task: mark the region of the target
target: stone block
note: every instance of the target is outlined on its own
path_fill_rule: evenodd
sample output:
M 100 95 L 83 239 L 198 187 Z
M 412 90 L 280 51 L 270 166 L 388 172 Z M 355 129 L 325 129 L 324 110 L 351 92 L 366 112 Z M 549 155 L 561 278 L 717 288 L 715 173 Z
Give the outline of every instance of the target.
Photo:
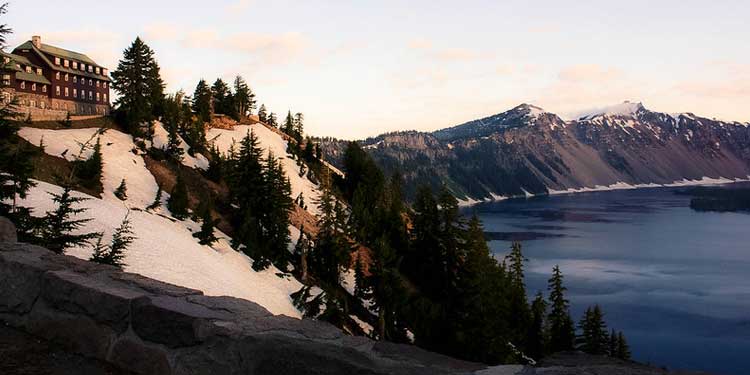
M 135 373 L 145 375 L 168 375 L 172 373 L 171 367 L 168 358 L 168 353 L 164 348 L 154 345 L 147 344 L 136 337 L 129 335 L 124 335 L 113 344 L 108 357 L 108 361 L 122 369 L 126 369 Z
M 8 219 L 4 217 L 0 217 L 0 242 L 8 242 L 13 243 L 17 242 L 17 231 L 15 225 Z

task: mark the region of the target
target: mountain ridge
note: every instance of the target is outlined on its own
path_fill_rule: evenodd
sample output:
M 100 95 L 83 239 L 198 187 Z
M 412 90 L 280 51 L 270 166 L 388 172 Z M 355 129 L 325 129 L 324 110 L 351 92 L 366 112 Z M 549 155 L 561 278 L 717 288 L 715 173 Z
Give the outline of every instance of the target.
M 399 171 L 403 175 L 408 198 L 413 195 L 418 183 L 425 183 L 436 189 L 445 184 L 454 194 L 466 201 L 474 201 L 612 186 L 662 185 L 706 178 L 736 180 L 750 178 L 750 123 L 710 119 L 687 112 L 675 114 L 652 111 L 639 102 L 626 102 L 596 110 L 567 121 L 537 106 L 522 104 L 504 112 L 431 132 L 407 131 L 386 133 L 359 142 L 388 174 Z M 344 141 L 322 140 L 323 151 L 333 164 L 341 167 Z

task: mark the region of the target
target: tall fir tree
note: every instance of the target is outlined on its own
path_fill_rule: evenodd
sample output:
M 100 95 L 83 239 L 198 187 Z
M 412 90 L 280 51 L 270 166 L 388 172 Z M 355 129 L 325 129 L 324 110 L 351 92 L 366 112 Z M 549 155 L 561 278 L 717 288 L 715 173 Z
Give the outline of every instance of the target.
M 81 184 L 89 188 L 93 188 L 99 185 L 102 173 L 103 163 L 101 148 L 100 137 L 97 137 L 96 143 L 93 146 L 91 155 L 85 160 L 78 160 L 74 162 L 75 166 L 75 174 L 78 179 L 81 180 Z
M 588 307 L 579 323 L 581 333 L 577 338 L 578 349 L 589 354 L 600 355 L 604 355 L 608 354 L 608 346 L 609 336 L 601 309 L 597 304 L 593 307 Z
M 620 359 L 627 360 L 631 360 L 631 352 L 624 335 L 622 332 L 619 332 L 617 338 L 617 350 L 616 357 Z
M 160 75 L 160 68 L 154 56 L 154 51 L 138 37 L 123 53 L 123 57 L 119 62 L 116 70 L 112 72 L 112 88 L 120 95 L 115 102 L 117 118 L 121 120 L 132 134 L 139 136 L 151 136 L 142 131 L 144 123 L 151 121 L 161 115 L 163 110 L 164 90 L 164 83 Z
M 265 104 L 261 104 L 259 109 L 258 111 L 258 115 L 259 121 L 260 121 L 267 124 L 268 122 L 268 112 L 266 108 Z
M 229 87 L 223 80 L 219 78 L 213 84 L 211 88 L 214 106 L 214 112 L 218 114 L 223 114 L 232 117 L 238 117 L 235 115 L 234 96 Z
M 285 118 L 284 123 L 282 127 L 282 131 L 286 134 L 292 137 L 294 137 L 295 131 L 295 125 L 294 118 L 290 110 L 288 113 L 286 117 Z
M 213 95 L 212 91 L 204 79 L 201 79 L 198 83 L 192 97 L 192 109 L 196 114 L 199 120 L 204 123 L 210 122 L 211 119 Z
M 237 120 L 252 113 L 256 105 L 255 95 L 252 90 L 243 78 L 239 75 L 235 77 L 233 84 L 234 92 L 234 112 L 237 116 Z
M 278 116 L 273 112 L 271 112 L 268 116 L 267 120 L 267 124 L 270 126 L 277 128 L 279 127 L 278 120 Z
M 126 180 L 122 179 L 120 184 L 116 189 L 113 194 L 119 199 L 123 201 L 127 200 L 127 189 Z
M 112 239 L 109 246 L 102 244 L 102 235 L 98 233 L 98 238 L 94 248 L 93 256 L 88 260 L 99 263 L 111 265 L 122 269 L 125 265 L 124 261 L 125 253 L 130 245 L 136 240 L 129 217 L 129 212 L 123 219 L 119 227 L 115 229 Z
M 512 340 L 513 344 L 523 349 L 527 349 L 527 344 L 526 340 L 531 323 L 531 312 L 528 306 L 524 280 L 524 263 L 528 261 L 522 254 L 522 247 L 520 243 L 514 242 L 511 246 L 511 250 L 505 259 L 508 265 L 508 274 L 511 282 L 510 299 L 510 323 L 514 333 Z
M 162 194 L 163 192 L 161 186 L 158 186 L 156 194 L 154 200 L 147 208 L 147 210 L 154 210 L 160 207 L 162 203 L 161 204 Z
M 571 350 L 574 348 L 575 334 L 574 324 L 569 311 L 569 302 L 565 297 L 565 292 L 567 289 L 563 284 L 563 276 L 558 265 L 554 265 L 552 277 L 548 280 L 549 301 L 550 311 L 548 316 L 549 334 L 549 347 L 548 352 L 552 353 Z
M 50 193 L 53 201 L 57 206 L 54 210 L 47 212 L 45 216 L 41 219 L 41 225 L 39 229 L 39 244 L 58 254 L 62 254 L 68 249 L 75 246 L 81 246 L 89 243 L 92 239 L 96 238 L 97 233 L 78 233 L 84 226 L 88 222 L 93 220 L 89 218 L 81 219 L 74 219 L 73 217 L 86 211 L 87 209 L 74 206 L 88 199 L 86 198 L 73 196 L 71 186 L 65 185 L 61 194 Z
M 192 235 L 199 240 L 200 245 L 211 245 L 219 239 L 215 235 L 214 230 L 216 222 L 211 213 L 212 209 L 211 199 L 206 198 L 205 202 L 208 203 L 200 210 L 201 218 L 201 227 L 199 231 Z
M 545 354 L 545 349 L 547 346 L 545 323 L 547 304 L 541 292 L 538 292 L 531 305 L 532 318 L 528 333 L 526 354 L 537 360 L 541 359 Z

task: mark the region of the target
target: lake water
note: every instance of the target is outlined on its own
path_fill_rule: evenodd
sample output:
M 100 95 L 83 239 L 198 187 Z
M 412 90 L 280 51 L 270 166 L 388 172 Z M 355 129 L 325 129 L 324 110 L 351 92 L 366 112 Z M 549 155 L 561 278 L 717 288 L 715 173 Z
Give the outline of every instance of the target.
M 522 240 L 524 253 L 528 260 L 526 278 L 528 294 L 532 296 L 539 290 L 546 291 L 546 283 L 554 265 L 559 264 L 564 275 L 574 318 L 577 322 L 586 306 L 597 303 L 602 306 L 608 326 L 625 332 L 636 360 L 670 368 L 709 371 L 716 374 L 739 375 L 750 374 L 750 213 L 711 213 L 691 211 L 688 197 L 674 194 L 674 189 L 639 189 L 542 197 L 481 204 L 465 210 L 478 213 L 491 237 L 490 246 L 499 259 L 506 254 L 513 238 Z

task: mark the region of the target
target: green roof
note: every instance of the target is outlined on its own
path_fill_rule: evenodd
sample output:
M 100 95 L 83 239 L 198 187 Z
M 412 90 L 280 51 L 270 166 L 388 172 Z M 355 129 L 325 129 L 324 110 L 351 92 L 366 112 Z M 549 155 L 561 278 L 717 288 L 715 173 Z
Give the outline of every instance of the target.
M 16 80 L 20 80 L 39 83 L 42 84 L 51 85 L 50 81 L 42 75 L 38 75 L 34 73 L 28 73 L 24 71 L 16 72 L 15 75 Z
M 51 55 L 71 60 L 81 61 L 89 65 L 101 67 L 97 64 L 85 54 L 75 52 L 61 48 L 52 46 L 45 44 L 41 44 L 40 50 Z M 21 45 L 16 48 L 18 49 L 30 49 L 34 47 L 32 41 L 27 41 Z
M 82 70 L 69 68 L 62 65 L 57 65 L 50 61 L 45 54 L 46 53 L 65 59 L 78 60 L 83 62 L 89 65 L 105 69 L 94 62 L 89 58 L 86 55 L 51 46 L 44 44 L 41 45 L 41 49 L 36 48 L 31 41 L 27 41 L 14 49 L 14 51 L 19 50 L 34 50 L 52 69 L 68 73 L 106 81 L 110 81 L 108 75 L 91 73 Z
M 35 64 L 31 63 L 26 57 L 9 53 L 3 52 L 5 51 L 0 51 L 0 55 L 4 57 L 10 57 L 12 66 L 5 68 L 9 68 L 13 70 L 23 70 L 16 67 L 15 64 L 18 63 L 36 68 L 42 68 Z

